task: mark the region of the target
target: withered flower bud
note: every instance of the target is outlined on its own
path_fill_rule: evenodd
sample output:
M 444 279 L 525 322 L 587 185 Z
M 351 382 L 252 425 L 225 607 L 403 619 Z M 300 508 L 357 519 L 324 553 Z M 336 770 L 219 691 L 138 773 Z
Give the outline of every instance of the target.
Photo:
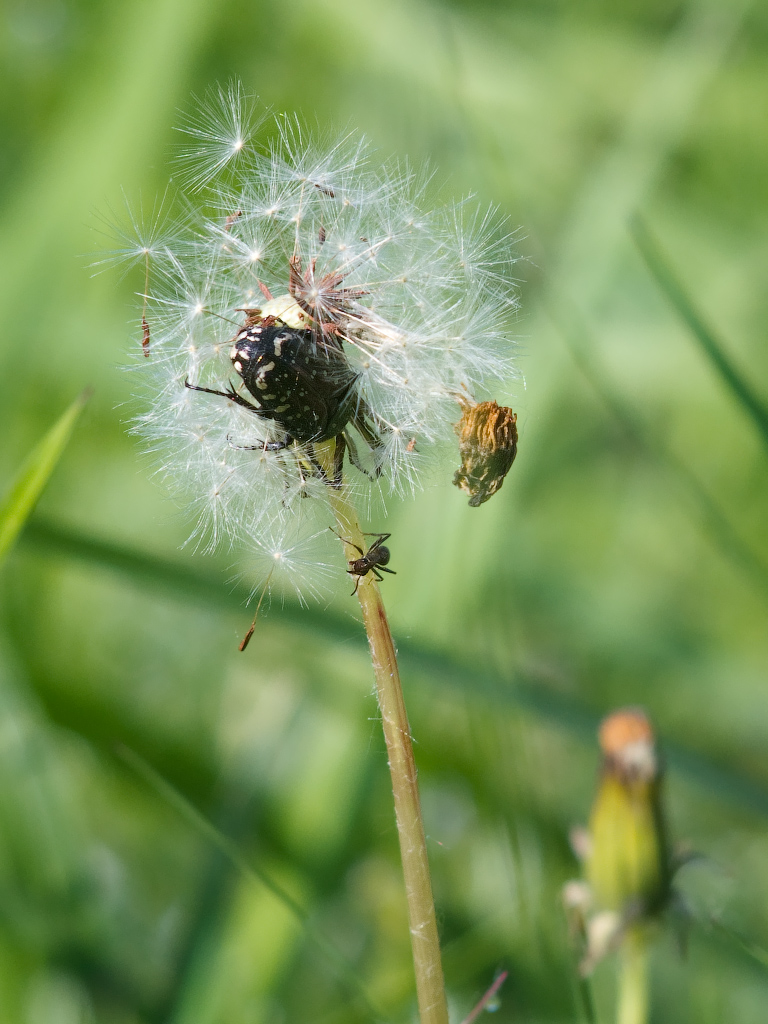
M 587 864 L 589 880 L 597 906 L 636 919 L 651 915 L 663 907 L 669 892 L 670 862 L 660 800 L 661 772 L 655 747 L 655 739 L 649 720 L 640 709 L 629 708 L 614 712 L 601 723 L 599 739 L 603 755 L 600 783 L 590 818 L 591 849 Z
M 518 436 L 516 424 L 517 416 L 510 408 L 498 405 L 495 401 L 472 403 L 462 397 L 458 397 L 463 409 L 462 417 L 454 428 L 459 438 L 459 448 L 462 464 L 454 476 L 453 483 L 470 495 L 470 506 L 476 507 L 483 503 L 499 490 L 516 456 Z

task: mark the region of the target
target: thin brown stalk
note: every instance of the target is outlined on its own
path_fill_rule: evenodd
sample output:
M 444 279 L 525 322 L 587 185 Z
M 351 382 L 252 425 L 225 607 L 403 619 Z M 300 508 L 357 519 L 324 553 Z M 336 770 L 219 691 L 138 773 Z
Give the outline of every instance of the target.
M 359 580 L 357 591 L 372 658 L 377 696 L 388 755 L 408 911 L 418 1004 L 421 1024 L 449 1024 L 435 911 L 410 730 L 399 674 L 396 653 L 378 584 L 370 572 Z M 333 489 L 332 500 L 339 534 L 344 544 L 347 558 L 351 561 L 360 557 L 355 545 L 365 551 L 365 540 L 361 532 L 356 512 L 345 488 Z
M 489 1005 L 495 998 L 500 989 L 508 977 L 508 971 L 503 971 L 497 977 L 469 1014 L 462 1022 L 462 1024 L 472 1024 Z

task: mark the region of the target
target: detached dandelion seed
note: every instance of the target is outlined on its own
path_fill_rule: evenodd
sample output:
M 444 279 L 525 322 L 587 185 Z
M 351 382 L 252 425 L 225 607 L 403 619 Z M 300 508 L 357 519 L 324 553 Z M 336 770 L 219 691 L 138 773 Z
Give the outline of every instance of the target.
M 290 116 L 275 117 L 271 141 L 258 145 L 267 125 L 237 84 L 211 92 L 181 129 L 191 143 L 180 157 L 184 213 L 181 222 L 153 228 L 152 245 L 126 244 L 116 258 L 140 258 L 150 281 L 141 295 L 146 407 L 135 428 L 149 443 L 171 488 L 186 498 L 197 520 L 192 539 L 206 548 L 224 542 L 246 544 L 260 568 L 259 603 L 281 576 L 301 597 L 317 595 L 329 578 L 354 580 L 369 638 L 392 779 L 413 943 L 416 984 L 422 1024 L 448 1024 L 436 923 L 410 736 L 393 645 L 377 584 L 389 558 L 388 533 L 367 545 L 354 506 L 375 490 L 403 494 L 422 486 L 430 461 L 456 442 L 454 425 L 467 403 L 515 376 L 507 330 L 517 302 L 512 276 L 511 234 L 494 211 L 480 211 L 470 199 L 431 210 L 427 199 L 430 177 L 395 162 L 375 163 L 365 139 L 353 133 L 329 141 L 314 136 Z M 513 415 L 507 410 L 511 426 L 489 457 L 483 446 L 464 459 L 469 493 L 491 497 L 511 463 Z M 319 556 L 331 526 L 343 542 L 345 559 L 333 565 Z

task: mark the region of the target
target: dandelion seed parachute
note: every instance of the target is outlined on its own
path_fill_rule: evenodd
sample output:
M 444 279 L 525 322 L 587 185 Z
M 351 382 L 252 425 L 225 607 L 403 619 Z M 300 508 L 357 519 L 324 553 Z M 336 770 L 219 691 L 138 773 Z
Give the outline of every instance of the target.
M 327 483 L 317 477 L 310 444 L 293 442 L 283 451 L 252 450 L 286 435 L 283 425 L 217 396 L 188 390 L 185 381 L 221 392 L 231 380 L 242 387 L 230 360 L 231 340 L 243 323 L 243 309 L 259 308 L 289 326 L 340 346 L 355 380 L 358 410 L 370 429 L 347 429 L 354 459 L 381 486 L 400 493 L 419 487 L 428 457 L 453 438 L 457 391 L 474 395 L 513 377 L 512 347 L 505 334 L 517 305 L 511 274 L 511 237 L 495 213 L 479 211 L 470 200 L 433 210 L 427 207 L 428 177 L 396 163 L 375 164 L 365 140 L 353 133 L 328 141 L 307 132 L 299 122 L 286 116 L 275 117 L 266 146 L 258 143 L 269 127 L 237 84 L 210 94 L 182 129 L 189 142 L 179 161 L 181 217 L 166 226 L 153 219 L 149 234 L 134 218 L 134 239 L 122 231 L 116 261 L 149 262 L 150 282 L 146 313 L 152 345 L 140 368 L 147 405 L 136 426 L 158 457 L 170 487 L 186 496 L 198 521 L 193 537 L 209 547 L 226 540 L 260 546 L 267 524 L 271 545 L 276 551 L 297 525 L 309 539 L 331 523 Z M 359 471 L 350 468 L 347 485 L 368 493 L 374 484 Z

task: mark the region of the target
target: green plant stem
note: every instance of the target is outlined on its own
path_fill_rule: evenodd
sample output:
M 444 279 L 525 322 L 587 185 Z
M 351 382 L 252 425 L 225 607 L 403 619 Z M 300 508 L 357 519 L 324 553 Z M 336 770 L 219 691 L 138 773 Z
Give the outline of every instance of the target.
M 377 697 L 387 749 L 408 910 L 418 1004 L 421 1024 L 449 1024 L 438 933 L 410 730 L 400 679 L 395 649 L 380 592 L 372 573 L 360 578 L 357 593 L 368 638 L 375 678 Z M 361 532 L 356 512 L 349 499 L 346 488 L 332 489 L 331 498 L 339 534 L 344 544 L 346 556 L 350 561 L 360 556 L 353 544 L 366 551 L 365 539 Z
M 621 968 L 618 999 L 617 1024 L 646 1024 L 648 1016 L 647 938 L 642 926 L 637 926 L 626 932 L 621 949 Z
M 580 999 L 583 1018 L 586 1024 L 596 1024 L 597 1020 L 591 981 L 590 977 L 579 977 L 577 986 Z

